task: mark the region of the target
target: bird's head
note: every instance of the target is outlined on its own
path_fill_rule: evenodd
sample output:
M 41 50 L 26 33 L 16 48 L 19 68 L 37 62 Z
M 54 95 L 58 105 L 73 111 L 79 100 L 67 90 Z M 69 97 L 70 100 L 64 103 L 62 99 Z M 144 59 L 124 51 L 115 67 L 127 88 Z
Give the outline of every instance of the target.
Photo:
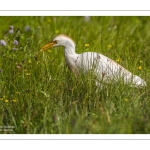
M 50 48 L 58 46 L 69 47 L 67 46 L 75 47 L 75 43 L 71 38 L 66 35 L 62 34 L 61 34 L 57 36 L 51 41 L 51 42 L 47 44 L 43 47 L 42 46 L 41 51 L 44 51 Z

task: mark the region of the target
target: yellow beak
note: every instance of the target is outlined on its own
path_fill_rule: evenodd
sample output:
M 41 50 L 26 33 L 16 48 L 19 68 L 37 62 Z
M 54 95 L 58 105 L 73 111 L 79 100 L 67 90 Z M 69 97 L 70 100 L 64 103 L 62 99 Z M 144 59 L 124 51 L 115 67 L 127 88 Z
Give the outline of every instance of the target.
M 40 51 L 44 51 L 48 49 L 53 47 L 56 43 L 57 42 L 51 42 L 42 47 Z

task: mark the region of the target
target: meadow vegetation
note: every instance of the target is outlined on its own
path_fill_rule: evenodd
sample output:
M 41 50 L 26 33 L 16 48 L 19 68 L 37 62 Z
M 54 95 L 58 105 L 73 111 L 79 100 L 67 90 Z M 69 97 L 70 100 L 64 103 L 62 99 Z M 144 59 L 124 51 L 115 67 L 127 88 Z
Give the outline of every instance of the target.
M 119 17 L 108 17 L 110 16 L 91 17 L 87 22 L 83 16 L 78 17 L 72 16 L 65 17 L 61 16 L 57 17 L 51 16 L 31 17 L 17 17 L 1 16 L 0 19 L 1 24 L 0 31 L 0 99 L 0 133 L 28 134 L 85 134 L 89 133 L 94 134 L 118 134 L 123 133 L 127 134 L 142 133 L 150 133 L 150 92 L 149 87 L 150 61 L 150 17 L 127 16 Z M 90 74 L 84 75 L 77 79 L 69 70 L 66 65 L 64 58 L 64 52 L 62 47 L 52 48 L 45 52 L 39 52 L 41 47 L 48 43 L 57 35 L 62 33 L 71 37 L 76 43 L 76 52 L 79 53 L 90 51 L 98 52 L 103 54 L 114 60 L 124 67 L 145 80 L 148 86 L 141 88 L 134 88 L 121 83 L 109 84 L 104 89 L 99 89 L 95 84 L 95 80 Z

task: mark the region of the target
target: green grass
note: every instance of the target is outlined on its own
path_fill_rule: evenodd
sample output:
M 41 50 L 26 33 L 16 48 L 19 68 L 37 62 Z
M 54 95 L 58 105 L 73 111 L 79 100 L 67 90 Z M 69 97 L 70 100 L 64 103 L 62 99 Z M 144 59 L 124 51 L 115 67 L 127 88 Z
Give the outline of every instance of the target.
M 85 22 L 83 17 L 0 17 L 1 26 L 0 31 L 0 39 L 4 39 L 7 43 L 6 47 L 0 45 L 0 114 L 0 133 L 14 133 L 18 134 L 22 133 L 55 134 L 59 133 L 64 134 L 73 133 L 77 134 L 86 133 L 113 133 L 117 134 L 122 133 L 150 133 L 150 96 L 149 83 L 150 65 L 149 61 L 150 57 L 150 17 L 127 17 L 91 17 L 89 22 Z M 48 43 L 52 38 L 61 33 L 68 35 L 76 42 L 76 52 L 80 53 L 88 51 L 95 51 L 103 54 L 117 61 L 123 66 L 135 74 L 143 78 L 147 83 L 147 87 L 139 89 L 130 87 L 119 83 L 107 85 L 107 88 L 99 89 L 96 87 L 94 79 L 89 75 L 81 77 L 77 79 L 68 69 L 65 63 L 63 48 L 61 47 L 52 49 L 47 52 L 42 53 L 38 53 L 41 47 Z M 10 25 L 14 26 L 15 33 L 13 35 L 7 34 L 6 30 L 9 30 Z M 13 42 L 16 38 L 20 43 L 16 46 L 17 50 L 12 50 L 14 47 Z M 27 32 L 23 30 L 26 25 L 30 25 L 31 30 Z M 8 126 L 13 126 L 13 132 L 3 128 Z M 85 44 L 89 44 L 89 47 L 85 47 Z

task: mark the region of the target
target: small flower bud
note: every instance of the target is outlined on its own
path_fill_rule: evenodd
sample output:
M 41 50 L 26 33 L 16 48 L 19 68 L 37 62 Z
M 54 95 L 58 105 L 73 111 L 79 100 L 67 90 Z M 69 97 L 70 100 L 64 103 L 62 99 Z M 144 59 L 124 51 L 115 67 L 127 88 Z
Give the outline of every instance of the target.
M 6 42 L 4 40 L 0 40 L 0 46 L 6 46 Z
M 12 30 L 13 30 L 13 26 L 10 26 L 9 29 Z
M 14 40 L 13 44 L 16 45 L 18 45 L 18 41 L 16 40 Z

